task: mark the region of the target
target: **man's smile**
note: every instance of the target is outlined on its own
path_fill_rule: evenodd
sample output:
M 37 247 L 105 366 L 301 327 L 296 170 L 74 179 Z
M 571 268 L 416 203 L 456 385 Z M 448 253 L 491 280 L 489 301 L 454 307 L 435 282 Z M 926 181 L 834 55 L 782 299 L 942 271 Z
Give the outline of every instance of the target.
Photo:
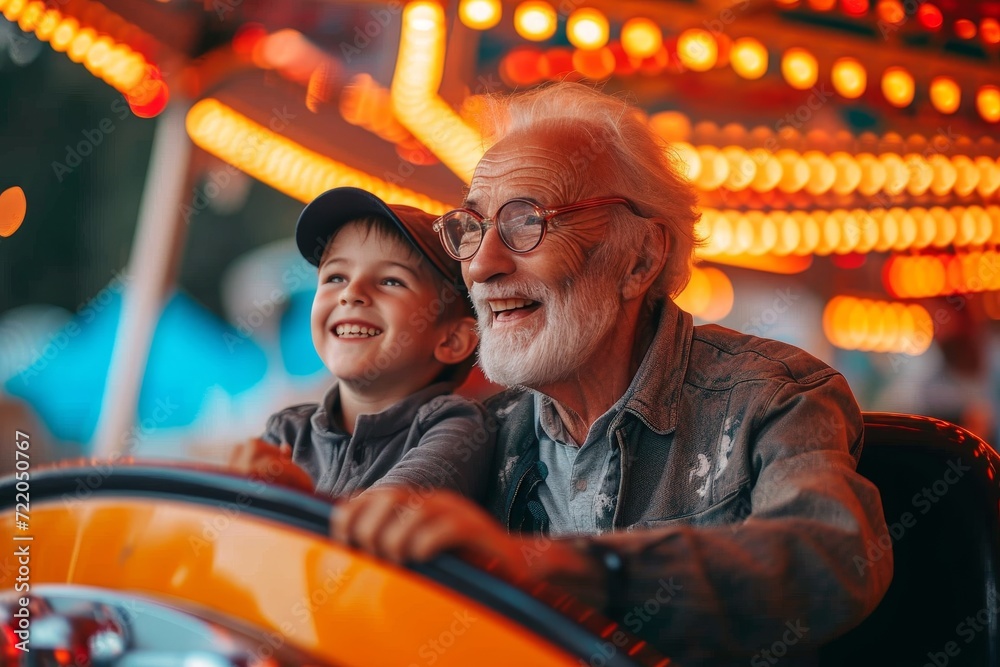
M 528 315 L 539 307 L 540 303 L 529 299 L 519 298 L 508 298 L 504 299 L 492 299 L 487 302 L 489 307 L 497 321 L 503 321 L 515 319 Z

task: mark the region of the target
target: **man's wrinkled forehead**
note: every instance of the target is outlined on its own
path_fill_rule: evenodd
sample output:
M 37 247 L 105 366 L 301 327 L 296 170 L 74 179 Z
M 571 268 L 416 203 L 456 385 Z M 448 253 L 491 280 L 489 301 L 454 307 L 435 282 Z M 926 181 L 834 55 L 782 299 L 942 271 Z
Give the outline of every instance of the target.
M 546 124 L 531 130 L 512 134 L 499 141 L 484 154 L 474 174 L 466 200 L 466 205 L 483 213 L 491 214 L 500 204 L 514 197 L 526 197 L 547 206 L 564 204 L 587 196 L 595 183 L 606 144 L 602 141 L 594 141 L 592 135 L 583 128 L 559 124 Z M 588 148 L 584 154 L 581 147 Z

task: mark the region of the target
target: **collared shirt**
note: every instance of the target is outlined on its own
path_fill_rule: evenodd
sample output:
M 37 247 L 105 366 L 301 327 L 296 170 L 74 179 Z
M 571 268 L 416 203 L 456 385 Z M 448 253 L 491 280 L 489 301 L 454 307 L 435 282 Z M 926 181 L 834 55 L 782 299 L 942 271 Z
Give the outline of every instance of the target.
M 591 425 L 583 445 L 578 445 L 566 429 L 550 397 L 535 393 L 534 402 L 536 433 L 539 443 L 539 460 L 545 465 L 546 475 L 544 482 L 538 487 L 538 497 L 549 521 L 548 532 L 553 535 L 600 533 L 610 527 L 614 509 L 618 478 L 620 472 L 618 448 L 609 437 L 609 426 L 624 404 L 625 396 Z M 609 478 L 615 480 L 612 486 L 608 484 Z
M 435 383 L 377 413 L 358 415 L 352 436 L 336 419 L 340 397 L 336 382 L 319 403 L 292 406 L 275 414 L 269 419 L 263 439 L 274 444 L 287 443 L 292 444 L 292 460 L 312 476 L 317 491 L 334 497 L 348 495 L 377 484 L 389 484 L 430 488 L 448 488 L 474 499 L 481 499 L 487 486 L 493 449 L 493 434 L 486 429 L 482 406 L 472 401 L 450 393 L 453 387 L 450 383 Z

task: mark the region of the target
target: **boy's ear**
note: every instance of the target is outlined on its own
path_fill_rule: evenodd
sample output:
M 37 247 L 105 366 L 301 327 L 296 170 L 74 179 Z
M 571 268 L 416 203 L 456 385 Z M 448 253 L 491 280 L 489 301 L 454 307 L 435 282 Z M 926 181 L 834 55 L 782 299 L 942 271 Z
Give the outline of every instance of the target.
M 440 362 L 446 365 L 458 364 L 468 358 L 475 350 L 478 343 L 478 336 L 476 328 L 476 320 L 471 317 L 462 317 L 446 323 L 444 331 L 445 335 L 435 349 L 434 356 Z

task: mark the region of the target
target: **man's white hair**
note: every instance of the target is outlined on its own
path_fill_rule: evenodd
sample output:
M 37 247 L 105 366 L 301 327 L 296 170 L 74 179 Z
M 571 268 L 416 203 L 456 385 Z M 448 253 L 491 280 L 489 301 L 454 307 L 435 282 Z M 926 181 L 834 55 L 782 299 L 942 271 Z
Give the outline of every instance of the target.
M 646 295 L 646 304 L 667 296 L 676 296 L 687 284 L 690 278 L 694 247 L 700 243 L 694 228 L 700 214 L 697 209 L 697 195 L 692 185 L 681 175 L 676 154 L 650 127 L 641 111 L 624 100 L 579 83 L 559 82 L 523 92 L 487 98 L 479 119 L 486 143 L 490 145 L 512 135 L 549 128 L 567 127 L 580 133 L 582 142 L 567 158 L 568 167 L 588 181 L 580 184 L 589 196 L 619 196 L 630 200 L 645 218 L 662 218 L 665 223 L 670 245 L 666 264 Z M 624 268 L 628 258 L 646 255 L 649 251 L 647 236 L 655 222 L 630 215 L 624 207 L 612 207 L 613 231 L 594 256 L 612 266 Z

